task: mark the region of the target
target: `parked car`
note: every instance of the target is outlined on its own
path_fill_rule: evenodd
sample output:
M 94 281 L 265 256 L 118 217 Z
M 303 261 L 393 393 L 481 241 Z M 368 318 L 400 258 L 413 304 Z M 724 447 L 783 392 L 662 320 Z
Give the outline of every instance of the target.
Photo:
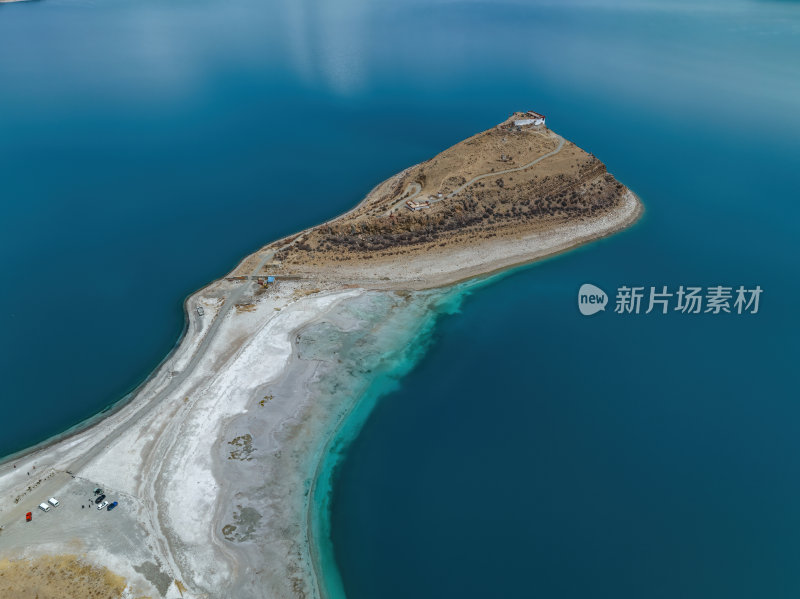
M 60 502 L 55 498 L 53 498 L 51 497 L 48 501 L 48 503 L 54 507 L 58 507 Z
M 110 511 L 114 509 L 118 504 L 118 503 L 119 502 L 115 501 L 108 505 L 107 510 Z
M 95 499 L 95 503 L 98 504 L 103 501 L 106 497 L 106 495 L 102 494 Z
M 96 509 L 101 510 L 105 508 L 109 505 L 108 501 L 103 501 L 98 507 L 98 508 Z
M 94 494 L 97 495 L 99 495 L 103 493 L 103 490 L 100 488 L 98 488 L 94 490 Z
M 32 514 L 31 512 L 27 512 L 26 515 L 26 522 L 28 522 L 32 521 Z
M 50 506 L 46 503 L 41 503 L 38 508 L 45 512 L 47 512 L 50 510 Z

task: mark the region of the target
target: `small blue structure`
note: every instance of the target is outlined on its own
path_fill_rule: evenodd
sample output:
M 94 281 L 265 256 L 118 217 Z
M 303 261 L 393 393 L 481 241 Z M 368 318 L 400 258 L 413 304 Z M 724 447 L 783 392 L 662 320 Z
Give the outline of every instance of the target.
M 273 276 L 268 276 L 267 279 L 267 283 L 274 283 L 275 281 L 275 277 Z

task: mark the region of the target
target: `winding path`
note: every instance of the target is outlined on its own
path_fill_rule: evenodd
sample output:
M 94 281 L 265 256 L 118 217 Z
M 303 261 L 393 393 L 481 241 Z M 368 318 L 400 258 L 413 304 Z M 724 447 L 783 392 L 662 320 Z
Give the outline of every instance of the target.
M 412 199 L 418 195 L 422 190 L 421 185 L 417 182 L 409 183 L 400 198 L 394 203 L 390 206 L 385 215 L 386 216 L 390 215 L 395 208 L 403 203 Z M 416 190 L 410 195 L 406 196 L 413 187 Z
M 450 193 L 442 198 L 432 200 L 432 203 L 451 198 L 459 193 L 469 186 L 480 180 L 489 177 L 501 175 L 509 173 L 521 171 L 527 169 L 543 160 L 559 153 L 565 144 L 564 138 L 557 135 L 559 139 L 559 143 L 556 149 L 524 165 L 499 171 L 495 171 L 476 176 L 470 180 L 458 187 Z
M 492 177 L 525 170 L 546 159 L 559 153 L 565 144 L 565 139 L 559 135 L 555 134 L 559 141 L 558 146 L 554 150 L 539 157 L 526 164 L 516 167 L 497 171 L 493 171 L 476 176 L 460 186 L 442 198 L 435 198 L 430 200 L 431 204 L 439 202 L 446 199 L 450 199 L 468 187 L 485 178 Z M 398 206 L 415 197 L 422 191 L 421 185 L 417 182 L 411 182 L 404 191 L 404 194 L 408 193 L 412 187 L 416 187 L 416 191 L 411 195 L 407 197 L 404 195 L 392 205 L 391 205 L 384 216 L 389 216 Z

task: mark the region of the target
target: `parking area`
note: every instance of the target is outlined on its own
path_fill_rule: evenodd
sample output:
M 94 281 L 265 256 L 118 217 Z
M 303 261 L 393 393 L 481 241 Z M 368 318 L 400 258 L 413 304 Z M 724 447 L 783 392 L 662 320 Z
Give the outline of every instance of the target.
M 57 492 L 42 496 L 32 493 L 26 497 L 13 521 L 5 523 L 0 536 L 0 557 L 12 556 L 32 550 L 83 552 L 102 547 L 102 551 L 110 555 L 137 556 L 132 562 L 155 561 L 155 551 L 145 525 L 149 520 L 145 509 L 136 498 L 84 479 L 68 477 Z M 107 511 L 107 505 L 100 510 L 95 502 L 101 494 L 94 494 L 97 488 L 102 488 L 106 501 L 119 503 L 112 511 Z M 50 505 L 47 500 L 53 497 L 59 502 L 57 507 Z M 49 509 L 46 513 L 38 507 L 42 503 L 48 504 Z M 26 515 L 31 512 L 31 521 L 26 521 Z
M 67 475 L 62 479 L 52 480 L 50 485 L 32 490 L 14 509 L 13 521 L 5 520 L 0 535 L 0 559 L 39 558 L 62 560 L 75 556 L 88 559 L 91 564 L 103 566 L 121 576 L 137 590 L 135 596 L 165 596 L 172 585 L 174 577 L 165 567 L 150 529 L 150 521 L 148 511 L 137 498 L 89 480 Z M 109 504 L 99 510 L 96 501 L 102 494 Z M 45 502 L 50 508 L 45 512 L 37 506 Z M 119 504 L 111 511 L 106 508 L 115 501 Z M 52 497 L 59 504 L 55 507 L 47 501 Z M 25 518 L 28 512 L 32 513 L 30 521 Z M 102 493 L 94 493 L 98 489 L 102 489 Z M 38 491 L 49 491 L 45 495 Z
M 107 512 L 106 505 L 103 510 L 98 510 L 95 501 L 99 496 L 94 493 L 97 486 L 82 479 L 70 477 L 60 489 L 52 495 L 38 493 L 34 490 L 24 498 L 16 512 L 15 521 L 5 523 L 0 542 L 0 548 L 5 547 L 10 538 L 22 533 L 29 540 L 39 539 L 39 529 L 54 530 L 64 529 L 69 530 L 77 526 L 90 526 L 95 527 L 104 525 L 96 518 L 107 515 L 111 516 L 115 511 Z M 109 489 L 104 491 L 105 498 L 100 503 L 106 500 L 110 502 L 117 501 L 119 505 L 114 510 L 119 510 L 124 501 L 119 501 L 119 496 Z M 25 516 L 30 513 L 30 520 Z

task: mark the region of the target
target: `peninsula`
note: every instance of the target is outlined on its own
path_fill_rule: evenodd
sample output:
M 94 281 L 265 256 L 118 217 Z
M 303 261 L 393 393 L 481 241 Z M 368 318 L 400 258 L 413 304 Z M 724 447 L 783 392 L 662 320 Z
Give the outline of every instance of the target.
M 321 598 L 327 596 L 311 527 L 319 467 L 333 437 L 363 393 L 363 380 L 387 368 L 383 358 L 414 340 L 420 323 L 446 291 L 457 283 L 548 256 L 624 229 L 641 215 L 641 202 L 594 157 L 548 129 L 541 114 L 517 112 L 506 121 L 380 183 L 352 210 L 332 220 L 270 244 L 244 259 L 231 273 L 186 299 L 187 326 L 181 342 L 140 388 L 113 409 L 78 430 L 6 460 L 0 467 L 0 597 L 196 598 L 241 597 Z

